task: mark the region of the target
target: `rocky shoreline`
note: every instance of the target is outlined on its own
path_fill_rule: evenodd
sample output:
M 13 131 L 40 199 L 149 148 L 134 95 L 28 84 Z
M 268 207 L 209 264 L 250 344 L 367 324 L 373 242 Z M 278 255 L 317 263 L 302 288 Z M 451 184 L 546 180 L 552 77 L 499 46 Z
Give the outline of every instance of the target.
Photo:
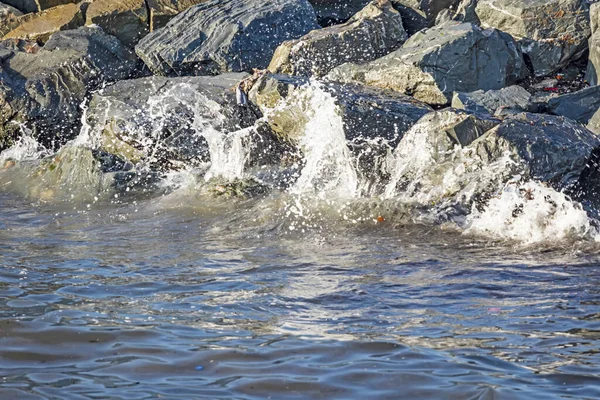
M 191 0 L 95 0 L 79 2 L 68 0 L 1 0 L 0 11 L 0 152 L 29 134 L 51 152 L 87 132 L 90 158 L 78 151 L 77 156 L 96 161 L 99 173 L 163 173 L 211 160 L 211 139 L 192 133 L 207 130 L 224 133 L 244 130 L 244 144 L 250 148 L 247 164 L 288 166 L 303 157 L 302 138 L 313 110 L 310 99 L 317 88 L 333 100 L 350 152 L 355 155 L 359 175 L 370 178 L 368 195 L 410 195 L 422 205 L 448 202 L 460 212 L 483 203 L 516 177 L 537 180 L 582 202 L 590 210 L 597 209 L 598 157 L 600 150 L 600 88 L 597 84 L 600 65 L 600 4 L 582 0 Z M 166 95 L 178 94 L 178 101 L 164 100 Z M 9 170 L 16 163 L 11 161 L 0 167 Z M 377 155 L 388 154 L 385 164 Z M 47 168 L 51 161 L 35 168 Z

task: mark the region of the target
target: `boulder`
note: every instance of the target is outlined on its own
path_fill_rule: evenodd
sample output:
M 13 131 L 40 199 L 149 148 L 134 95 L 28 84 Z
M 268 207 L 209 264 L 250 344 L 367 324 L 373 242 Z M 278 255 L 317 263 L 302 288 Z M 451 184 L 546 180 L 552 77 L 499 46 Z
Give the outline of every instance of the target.
M 600 108 L 600 86 L 593 86 L 579 91 L 558 96 L 549 100 L 548 106 L 549 112 L 569 118 L 585 125 L 590 121 Z
M 587 125 L 587 128 L 593 132 L 599 135 L 600 135 L 600 110 L 597 110 L 590 119 Z
M 588 41 L 589 53 L 589 57 L 586 75 L 586 79 L 590 85 L 598 85 L 598 71 L 600 71 L 600 30 L 598 30 L 600 23 L 600 3 L 593 3 L 590 8 L 590 14 L 592 35 Z
M 20 124 L 24 123 L 45 146 L 54 147 L 76 136 L 80 128 L 81 104 L 89 93 L 107 82 L 123 79 L 131 75 L 137 65 L 137 60 L 133 54 L 127 51 L 117 39 L 104 33 L 100 28 L 85 28 L 75 30 L 58 32 L 52 36 L 45 46 L 38 50 L 34 47 L 25 47 L 24 51 L 17 47 L 9 48 L 7 41 L 0 48 L 0 150 L 9 144 L 20 132 Z
M 375 0 L 368 5 L 344 24 L 312 31 L 300 39 L 287 41 L 278 47 L 268 68 L 273 73 L 284 73 L 294 75 L 315 76 L 322 77 L 336 67 L 346 62 L 364 62 L 373 60 L 385 55 L 401 46 L 407 40 L 407 35 L 403 27 L 401 15 L 391 7 L 389 0 Z
M 24 13 L 35 13 L 40 12 L 47 9 L 61 5 L 72 3 L 77 3 L 77 0 L 3 0 L 2 3 L 9 5 L 15 8 Z
M 250 107 L 237 106 L 232 88 L 246 75 L 242 73 L 230 73 L 217 76 L 184 77 L 172 78 L 158 76 L 120 81 L 95 93 L 90 103 L 87 119 L 89 129 L 87 141 L 95 144 L 99 150 L 114 155 L 138 168 L 148 167 L 154 170 L 169 170 L 199 165 L 211 160 L 212 141 L 224 142 L 224 136 L 253 126 L 260 115 Z M 249 140 L 269 132 L 256 130 L 248 133 Z
M 536 112 L 539 107 L 533 103 L 531 94 L 524 88 L 515 85 L 498 90 L 483 91 L 483 90 L 467 93 L 455 92 L 451 103 L 452 107 L 459 109 L 463 109 L 481 113 L 485 113 L 494 114 L 499 108 L 506 108 L 524 111 Z
M 383 139 L 392 146 L 396 145 L 406 131 L 420 118 L 432 110 L 429 106 L 412 98 L 395 92 L 363 87 L 349 84 L 325 83 L 312 83 L 305 78 L 268 74 L 259 78 L 250 91 L 249 100 L 259 107 L 273 131 L 286 141 L 295 142 L 304 134 L 308 117 L 311 105 L 309 100 L 318 91 L 324 92 L 326 97 L 331 98 L 336 106 L 338 114 L 342 117 L 344 132 L 347 140 L 351 141 L 359 139 Z
M 520 53 L 514 40 L 508 35 L 496 30 L 483 30 L 469 23 L 446 23 L 423 31 L 410 37 L 401 48 L 377 60 L 363 64 L 354 64 L 348 63 L 334 69 L 327 77 L 333 80 L 343 82 L 354 82 L 385 89 L 395 90 L 430 104 L 441 105 L 450 103 L 453 91 L 464 92 L 499 89 L 512 84 L 526 76 L 527 71 Z
M 416 124 L 404 137 L 395 152 L 396 158 L 391 182 L 385 191 L 388 197 L 402 196 L 428 207 L 434 205 L 448 215 L 465 215 L 471 212 L 472 206 L 484 207 L 488 200 L 509 182 L 533 180 L 544 183 L 558 191 L 567 190 L 573 194 L 583 180 L 589 162 L 600 145 L 600 140 L 596 135 L 578 124 L 563 117 L 525 113 L 514 114 L 506 117 L 503 121 L 477 137 L 479 133 L 469 136 L 469 141 L 448 141 L 446 126 L 451 125 L 456 118 L 450 109 L 437 112 L 442 116 L 428 115 Z
M 0 37 L 4 35 L 18 25 L 18 18 L 23 15 L 20 11 L 13 7 L 2 3 L 0 3 Z
M 86 3 L 79 5 L 71 3 L 54 7 L 34 14 L 28 14 L 19 18 L 17 27 L 4 35 L 3 39 L 22 39 L 34 41 L 41 43 L 47 42 L 51 35 L 57 32 L 65 30 L 75 29 L 84 25 L 84 14 Z
M 479 0 L 476 9 L 476 13 L 483 27 L 493 27 L 508 33 L 517 39 L 523 51 L 531 65 L 536 76 L 544 76 L 557 71 L 583 55 L 588 47 L 587 41 L 590 35 L 590 24 L 587 0 Z
M 89 6 L 86 13 L 86 25 L 90 25 L 94 24 L 99 26 L 107 33 L 116 37 L 126 46 L 133 48 L 139 41 L 142 38 L 149 33 L 149 19 L 148 10 L 145 0 L 95 0 Z
M 175 17 L 163 28 L 153 32 L 140 41 L 136 47 L 136 52 L 153 72 L 160 75 L 201 75 L 245 71 L 254 68 L 266 68 L 276 48 L 286 40 L 296 39 L 318 27 L 314 11 L 307 0 L 212 0 L 193 7 Z
M 420 11 L 425 18 L 429 26 L 433 26 L 434 23 L 439 13 L 446 9 L 450 9 L 455 10 L 461 0 L 392 0 L 397 8 L 406 10 L 408 8 Z
M 328 26 L 345 22 L 367 5 L 372 0 L 309 0 L 315 11 L 319 22 L 323 26 Z
M 145 0 L 150 14 L 149 21 L 149 26 L 151 31 L 162 28 L 174 17 L 180 13 L 196 5 L 206 2 L 210 0 Z

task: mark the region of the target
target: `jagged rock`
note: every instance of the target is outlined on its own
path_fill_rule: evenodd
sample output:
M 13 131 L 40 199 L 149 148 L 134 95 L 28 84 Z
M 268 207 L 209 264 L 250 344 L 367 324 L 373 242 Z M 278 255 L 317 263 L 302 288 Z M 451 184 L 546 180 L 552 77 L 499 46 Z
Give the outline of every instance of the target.
M 336 67 L 346 62 L 362 62 L 374 60 L 396 49 L 406 41 L 407 35 L 403 27 L 401 15 L 391 7 L 389 0 L 375 0 L 358 13 L 353 16 L 347 23 L 313 31 L 299 39 L 285 42 L 277 48 L 268 68 L 272 73 L 284 73 L 294 75 L 315 76 L 322 77 Z
M 326 83 L 316 87 L 304 78 L 281 75 L 264 75 L 256 82 L 249 94 L 249 99 L 261 109 L 273 131 L 288 141 L 296 141 L 304 134 L 311 97 L 316 90 L 322 90 L 333 99 L 342 118 L 346 139 L 353 140 L 361 138 L 372 139 L 383 139 L 393 146 L 398 142 L 404 133 L 420 118 L 431 110 L 429 106 L 410 97 L 389 91 L 374 89 L 353 85 Z
M 61 5 L 72 3 L 77 3 L 77 0 L 3 0 L 2 3 L 12 6 L 17 9 L 24 13 L 35 13 L 40 12 L 47 9 Z
M 174 17 L 180 13 L 196 5 L 206 2 L 210 0 L 145 0 L 151 15 L 150 21 L 150 29 L 153 30 L 159 29 L 163 27 Z
M 396 150 L 396 163 L 391 182 L 387 189 L 387 196 L 404 196 L 424 206 L 435 205 L 446 213 L 467 215 L 473 205 L 481 207 L 500 189 L 509 181 L 532 180 L 544 182 L 559 191 L 567 189 L 571 192 L 581 184 L 589 161 L 600 145 L 600 139 L 587 129 L 563 117 L 536 114 L 522 113 L 506 116 L 503 121 L 479 136 L 473 135 L 465 142 L 449 141 L 445 128 L 457 118 L 452 116 L 452 110 L 442 110 L 440 116 L 428 115 L 420 121 L 406 134 Z
M 319 22 L 323 26 L 328 26 L 345 22 L 368 4 L 372 0 L 309 0 L 315 11 Z
M 587 125 L 587 128 L 593 132 L 599 135 L 600 135 L 600 109 L 593 114 Z
M 600 30 L 598 30 L 600 23 L 600 3 L 593 3 L 590 8 L 590 14 L 592 35 L 588 41 L 589 53 L 589 57 L 586 75 L 586 80 L 592 85 L 598 85 L 598 72 L 600 69 Z
M 469 22 L 478 25 L 481 23 L 476 13 L 476 8 L 478 0 L 462 0 L 458 5 L 455 14 L 454 19 L 458 21 L 465 22 Z
M 2 3 L 0 3 L 0 37 L 4 35 L 18 25 L 18 18 L 23 15 L 20 11 L 13 7 Z
M 525 1 L 503 0 L 479 0 L 476 9 L 477 15 L 483 27 L 493 27 L 508 33 L 517 39 L 523 52 L 531 63 L 535 76 L 544 76 L 565 67 L 572 61 L 582 56 L 588 46 L 587 41 L 590 35 L 590 26 L 588 5 L 586 0 L 529 0 Z
M 402 8 L 408 7 L 422 12 L 429 26 L 433 25 L 439 13 L 446 9 L 450 9 L 454 10 L 461 0 L 391 0 L 395 3 L 395 7 Z
M 95 0 L 89 6 L 86 13 L 86 25 L 94 24 L 99 26 L 107 33 L 116 37 L 125 45 L 129 47 L 134 47 L 139 41 L 142 38 L 149 33 L 149 22 L 148 9 L 145 0 Z
M 455 92 L 451 104 L 453 108 L 463 109 L 481 113 L 485 113 L 494 114 L 499 108 L 507 108 L 525 111 L 536 112 L 538 109 L 537 105 L 533 104 L 531 98 L 531 94 L 524 88 L 515 85 L 498 90 L 483 91 L 483 90 L 467 93 Z
M 266 68 L 277 46 L 286 40 L 295 39 L 318 27 L 312 6 L 305 0 L 212 0 L 191 8 L 171 20 L 165 27 L 150 34 L 140 41 L 136 47 L 136 52 L 151 70 L 157 74 L 166 75 L 197 75 L 244 71 L 253 68 Z
M 83 3 L 82 5 L 72 4 L 66 4 L 51 8 L 38 13 L 25 15 L 19 18 L 17 27 L 6 34 L 2 39 L 22 39 L 34 41 L 41 43 L 47 42 L 51 35 L 57 32 L 65 30 L 75 29 L 84 25 L 84 19 L 83 15 L 87 4 Z
M 327 77 L 341 82 L 354 82 L 376 87 L 395 90 L 412 96 L 427 103 L 441 105 L 450 103 L 453 91 L 466 92 L 500 89 L 523 78 L 527 72 L 516 44 L 510 36 L 497 30 L 483 30 L 469 23 L 447 23 L 423 31 L 414 35 L 399 49 L 377 60 L 360 65 L 348 63 L 336 68 Z
M 579 91 L 558 96 L 549 100 L 548 107 L 550 112 L 554 114 L 563 116 L 579 122 L 585 125 L 591 120 L 594 115 L 600 108 L 600 86 L 593 86 Z
M 90 104 L 88 119 L 90 135 L 101 150 L 119 157 L 137 166 L 148 166 L 154 169 L 176 169 L 180 167 L 197 165 L 210 160 L 209 144 L 204 135 L 234 132 L 252 126 L 260 116 L 250 108 L 237 106 L 233 100 L 234 94 L 231 88 L 247 75 L 240 73 L 231 73 L 218 76 L 207 76 L 170 78 L 157 76 L 121 81 L 109 86 L 94 94 Z
M 129 76 L 136 68 L 137 60 L 116 38 L 107 35 L 98 28 L 80 28 L 76 30 L 59 32 L 53 35 L 43 48 L 25 47 L 31 51 L 22 51 L 17 48 L 10 49 L 4 45 L 0 58 L 0 150 L 9 144 L 20 132 L 19 123 L 24 123 L 42 143 L 48 146 L 55 147 L 74 137 L 80 130 L 81 104 L 88 93 L 108 81 L 120 80 Z

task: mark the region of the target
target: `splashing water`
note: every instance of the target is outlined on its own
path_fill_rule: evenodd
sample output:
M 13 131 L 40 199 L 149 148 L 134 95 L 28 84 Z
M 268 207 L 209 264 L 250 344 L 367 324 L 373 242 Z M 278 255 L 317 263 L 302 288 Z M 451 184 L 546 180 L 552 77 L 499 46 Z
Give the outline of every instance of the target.
M 11 147 L 0 153 L 0 162 L 3 163 L 8 160 L 18 161 L 29 160 L 35 160 L 49 155 L 52 153 L 38 142 L 32 135 L 31 131 L 22 124 L 20 127 L 22 135 Z
M 332 96 L 325 92 L 318 83 L 311 83 L 310 88 L 307 114 L 308 118 L 304 134 L 300 140 L 300 146 L 303 151 L 305 164 L 296 183 L 291 189 L 291 193 L 298 194 L 313 193 L 322 198 L 326 196 L 333 196 L 341 198 L 353 198 L 357 196 L 359 184 L 357 174 L 353 166 L 353 157 L 347 145 L 342 119 Z
M 541 183 L 531 181 L 520 183 L 514 181 L 506 184 L 497 196 L 493 197 L 483 211 L 474 210 L 467 218 L 465 234 L 478 234 L 500 239 L 514 240 L 527 244 L 543 242 L 561 241 L 567 239 L 586 239 L 600 242 L 600 234 L 586 213 L 579 204 L 572 201 L 565 195 Z

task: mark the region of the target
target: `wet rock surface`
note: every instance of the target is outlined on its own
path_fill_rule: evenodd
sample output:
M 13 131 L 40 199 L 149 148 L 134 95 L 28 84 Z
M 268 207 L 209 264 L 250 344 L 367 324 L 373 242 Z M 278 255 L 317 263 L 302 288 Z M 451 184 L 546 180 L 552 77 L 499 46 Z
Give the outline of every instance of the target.
M 54 147 L 76 136 L 80 129 L 81 104 L 89 92 L 106 82 L 127 78 L 136 69 L 137 59 L 115 38 L 107 35 L 97 28 L 79 28 L 81 29 L 55 33 L 42 49 L 33 44 L 26 44 L 23 50 L 17 46 L 9 47 L 5 44 L 0 51 L 0 139 L 5 147 L 19 134 L 21 122 L 44 144 Z
M 412 36 L 402 47 L 386 56 L 372 62 L 363 64 L 345 64 L 335 69 L 328 75 L 330 79 L 343 82 L 354 82 L 376 87 L 395 90 L 431 104 L 443 105 L 450 103 L 453 91 L 468 92 L 481 89 L 486 90 L 499 89 L 514 83 L 526 76 L 527 72 L 520 53 L 514 40 L 507 34 L 494 30 L 483 30 L 478 27 L 468 23 L 459 24 L 450 22 L 421 32 Z
M 285 73 L 293 75 L 315 76 L 322 77 L 336 67 L 346 62 L 364 62 L 373 60 L 385 55 L 401 46 L 408 37 L 404 29 L 401 15 L 394 9 L 388 0 L 374 0 L 344 24 L 313 31 L 299 39 L 285 42 L 277 48 L 268 68 L 272 73 Z
M 533 102 L 531 94 L 525 89 L 520 86 L 510 86 L 502 89 L 486 91 L 481 90 L 468 93 L 455 92 L 452 101 L 452 107 L 468 110 L 476 112 L 494 114 L 498 109 L 505 108 L 535 112 L 542 106 Z
M 23 14 L 18 10 L 11 6 L 6 4 L 0 3 L 0 37 L 2 36 L 17 26 L 18 18 Z
M 588 46 L 587 42 L 591 32 L 588 4 L 586 0 L 479 0 L 476 9 L 477 16 L 484 27 L 493 27 L 501 30 L 511 35 L 517 39 L 532 68 L 535 75 L 542 76 L 552 73 L 565 66 L 583 55 Z
M 200 75 L 247 71 L 253 68 L 266 68 L 276 47 L 286 40 L 298 38 L 312 30 L 319 28 L 313 8 L 306 0 L 279 0 L 259 1 L 234 0 L 218 1 L 214 0 L 193 7 L 175 17 L 164 27 L 146 36 L 136 47 L 136 52 L 154 73 L 162 75 Z

